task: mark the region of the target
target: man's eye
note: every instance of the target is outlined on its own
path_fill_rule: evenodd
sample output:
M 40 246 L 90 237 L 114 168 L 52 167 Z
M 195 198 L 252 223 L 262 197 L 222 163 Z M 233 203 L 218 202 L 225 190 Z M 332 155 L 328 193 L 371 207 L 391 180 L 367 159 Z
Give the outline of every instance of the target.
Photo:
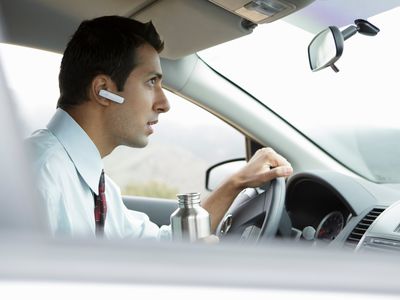
M 149 82 L 151 85 L 155 85 L 157 81 L 157 79 L 155 76 L 153 79 L 152 77 L 149 81 Z

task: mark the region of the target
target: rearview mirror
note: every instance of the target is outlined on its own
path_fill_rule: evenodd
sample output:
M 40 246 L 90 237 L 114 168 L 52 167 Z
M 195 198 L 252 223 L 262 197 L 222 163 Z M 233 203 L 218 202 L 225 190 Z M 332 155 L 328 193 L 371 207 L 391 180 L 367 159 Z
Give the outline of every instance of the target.
M 340 31 L 336 26 L 330 26 L 315 36 L 308 46 L 308 54 L 310 66 L 312 71 L 317 71 L 325 68 L 329 66 L 336 72 L 340 70 L 333 64 L 341 57 L 344 46 L 344 41 L 346 40 L 358 32 L 364 35 L 371 36 L 375 36 L 380 30 L 368 21 L 361 19 L 354 20 L 355 25 L 351 25 L 342 31 Z
M 338 28 L 334 26 L 327 27 L 328 28 L 316 35 L 309 45 L 308 48 L 308 53 L 310 66 L 312 71 L 316 71 L 320 70 L 329 66 L 333 68 L 336 72 L 338 71 L 334 64 L 338 60 L 342 54 L 343 50 L 344 42 L 343 36 Z

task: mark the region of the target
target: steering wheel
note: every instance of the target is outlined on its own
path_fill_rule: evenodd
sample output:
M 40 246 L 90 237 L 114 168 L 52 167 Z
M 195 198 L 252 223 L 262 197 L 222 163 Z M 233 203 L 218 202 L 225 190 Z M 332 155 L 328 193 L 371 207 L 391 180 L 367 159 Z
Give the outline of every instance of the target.
M 240 240 L 241 242 L 258 243 L 275 237 L 278 230 L 279 224 L 284 210 L 285 194 L 285 180 L 282 178 L 276 178 L 260 188 L 248 188 L 242 191 L 235 199 L 217 228 L 216 234 L 221 241 L 225 239 L 235 241 Z

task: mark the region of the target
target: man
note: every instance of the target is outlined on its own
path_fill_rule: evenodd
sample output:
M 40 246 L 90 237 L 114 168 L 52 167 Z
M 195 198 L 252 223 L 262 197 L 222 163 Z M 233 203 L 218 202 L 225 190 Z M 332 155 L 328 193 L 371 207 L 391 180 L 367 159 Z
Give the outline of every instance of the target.
M 121 237 L 170 239 L 170 229 L 167 225 L 159 228 L 144 214 L 127 210 L 123 203 L 119 189 L 115 183 L 103 173 L 103 164 L 101 159 L 111 153 L 119 145 L 134 147 L 145 147 L 160 114 L 169 111 L 169 104 L 162 89 L 162 72 L 158 53 L 163 49 L 163 43 L 151 23 L 144 24 L 127 18 L 112 16 L 107 16 L 83 22 L 72 37 L 65 50 L 61 65 L 59 78 L 60 94 L 57 111 L 45 130 L 36 131 L 28 140 L 35 156 L 34 163 L 39 193 L 47 207 L 48 223 L 53 234 L 73 236 L 102 235 L 109 237 Z M 203 202 L 203 207 L 210 212 L 213 231 L 238 193 L 244 188 L 260 186 L 265 182 L 279 176 L 290 176 L 292 169 L 287 161 L 271 149 L 259 150 L 244 168 L 229 178 Z

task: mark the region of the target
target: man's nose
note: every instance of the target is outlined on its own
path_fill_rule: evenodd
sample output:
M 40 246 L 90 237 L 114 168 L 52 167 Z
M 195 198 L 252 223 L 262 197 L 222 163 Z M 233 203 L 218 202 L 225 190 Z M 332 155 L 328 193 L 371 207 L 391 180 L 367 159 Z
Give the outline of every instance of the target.
M 168 100 L 162 88 L 161 87 L 155 104 L 156 105 L 155 110 L 159 113 L 164 113 L 170 110 L 170 105 Z

